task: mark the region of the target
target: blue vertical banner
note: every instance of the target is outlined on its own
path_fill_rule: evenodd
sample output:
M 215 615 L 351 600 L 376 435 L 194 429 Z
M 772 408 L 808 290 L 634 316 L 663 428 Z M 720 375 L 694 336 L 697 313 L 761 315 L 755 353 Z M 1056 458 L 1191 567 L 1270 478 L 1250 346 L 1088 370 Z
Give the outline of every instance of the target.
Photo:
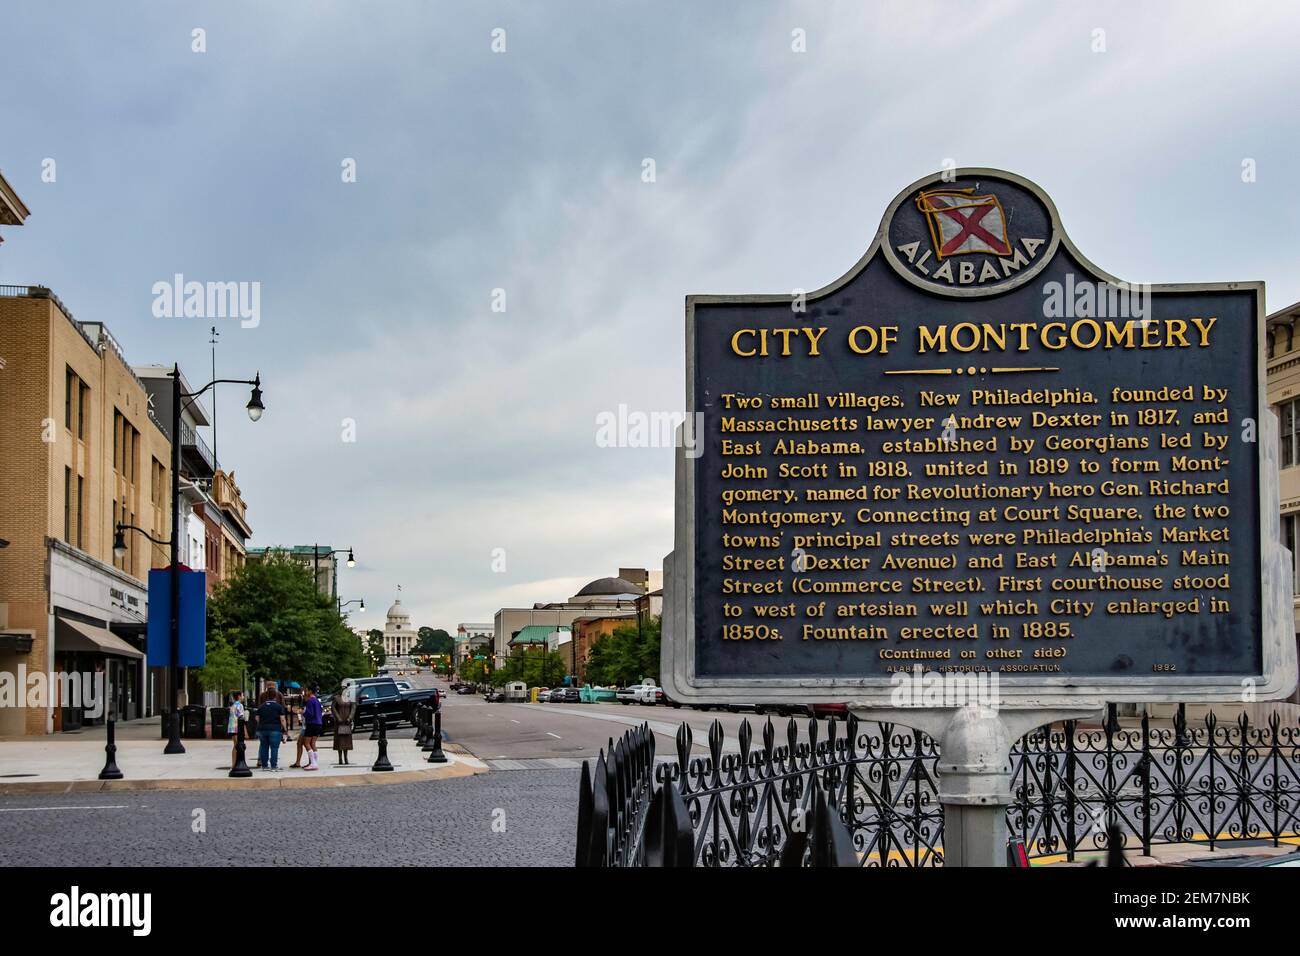
M 180 614 L 179 619 L 179 667 L 203 667 L 206 659 L 206 572 L 183 569 L 179 573 Z M 158 667 L 171 666 L 171 569 L 153 569 L 149 571 L 148 586 L 147 661 L 149 666 Z

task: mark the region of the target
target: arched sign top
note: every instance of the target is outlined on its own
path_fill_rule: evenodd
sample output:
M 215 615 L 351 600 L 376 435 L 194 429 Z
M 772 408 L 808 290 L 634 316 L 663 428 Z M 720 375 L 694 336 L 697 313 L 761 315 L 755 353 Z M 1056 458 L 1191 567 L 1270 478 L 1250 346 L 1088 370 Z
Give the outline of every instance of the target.
M 1050 262 L 1060 243 L 1062 230 L 1057 212 L 1049 197 L 1035 184 L 1010 172 L 980 168 L 962 168 L 933 174 L 910 185 L 893 200 L 884 215 L 877 239 L 890 266 L 910 284 L 936 294 L 957 297 L 984 297 L 1006 292 L 1028 282 Z

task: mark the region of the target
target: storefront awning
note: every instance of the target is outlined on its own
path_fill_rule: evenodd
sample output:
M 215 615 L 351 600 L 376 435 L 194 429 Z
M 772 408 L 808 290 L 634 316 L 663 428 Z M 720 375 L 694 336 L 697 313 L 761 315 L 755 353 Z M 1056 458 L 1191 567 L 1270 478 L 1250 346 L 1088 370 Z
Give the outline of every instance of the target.
M 143 658 L 144 654 L 106 629 L 93 625 L 62 618 L 56 618 L 56 650 L 61 651 L 87 652 L 126 657 L 137 659 Z

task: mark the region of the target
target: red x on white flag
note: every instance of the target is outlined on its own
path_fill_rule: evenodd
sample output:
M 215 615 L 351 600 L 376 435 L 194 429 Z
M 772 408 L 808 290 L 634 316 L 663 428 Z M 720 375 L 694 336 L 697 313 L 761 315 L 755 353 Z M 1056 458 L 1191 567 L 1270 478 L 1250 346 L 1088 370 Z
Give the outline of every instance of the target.
M 916 199 L 917 208 L 926 214 L 937 257 L 941 259 L 949 256 L 972 253 L 988 253 L 998 255 L 1009 255 L 1011 251 L 1007 236 L 1005 215 L 997 197 L 991 194 L 976 196 L 973 188 L 923 191 Z

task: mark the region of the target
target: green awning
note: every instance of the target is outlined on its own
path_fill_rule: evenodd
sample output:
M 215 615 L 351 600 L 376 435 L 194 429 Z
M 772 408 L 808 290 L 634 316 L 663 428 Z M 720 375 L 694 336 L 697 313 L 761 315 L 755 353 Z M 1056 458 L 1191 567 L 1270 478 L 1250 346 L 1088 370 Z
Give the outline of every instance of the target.
M 533 644 L 546 644 L 549 635 L 557 631 L 570 632 L 569 626 L 540 625 L 528 625 L 521 629 L 508 643 L 512 645 Z

